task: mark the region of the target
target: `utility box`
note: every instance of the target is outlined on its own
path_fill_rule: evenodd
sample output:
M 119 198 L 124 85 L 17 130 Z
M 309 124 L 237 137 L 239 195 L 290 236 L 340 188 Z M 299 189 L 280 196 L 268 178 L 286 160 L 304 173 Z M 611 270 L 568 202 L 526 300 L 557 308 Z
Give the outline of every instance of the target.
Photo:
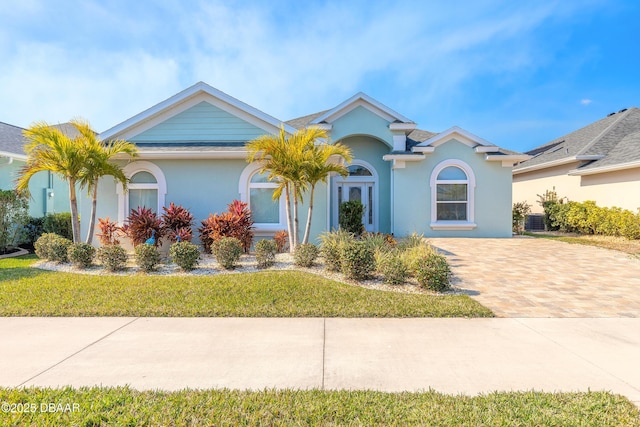
M 527 231 L 545 231 L 544 218 L 544 214 L 530 214 L 526 216 L 525 229 Z

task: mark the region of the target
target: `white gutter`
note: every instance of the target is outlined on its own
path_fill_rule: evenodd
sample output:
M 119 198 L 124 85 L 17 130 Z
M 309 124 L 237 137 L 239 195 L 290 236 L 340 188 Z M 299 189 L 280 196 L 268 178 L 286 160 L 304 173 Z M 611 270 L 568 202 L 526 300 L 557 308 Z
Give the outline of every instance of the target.
M 0 151 L 0 156 L 5 157 L 7 157 L 11 159 L 15 159 L 23 161 L 26 161 L 27 159 L 27 155 L 22 154 L 18 154 L 4 151 Z
M 160 151 L 146 150 L 144 151 L 139 151 L 135 159 L 245 159 L 247 155 L 248 151 Z M 127 155 L 117 155 L 115 159 L 126 159 L 130 161 L 131 157 Z
M 635 168 L 640 168 L 640 160 L 636 161 L 620 164 L 608 166 L 597 167 L 584 170 L 575 169 L 568 172 L 568 175 L 573 176 L 580 176 L 591 175 L 601 173 L 611 172 Z
M 516 168 L 512 171 L 514 175 L 527 172 L 532 171 L 563 165 L 579 161 L 585 161 L 598 160 L 604 157 L 603 155 L 577 155 L 575 156 L 569 157 L 556 160 L 535 165 Z

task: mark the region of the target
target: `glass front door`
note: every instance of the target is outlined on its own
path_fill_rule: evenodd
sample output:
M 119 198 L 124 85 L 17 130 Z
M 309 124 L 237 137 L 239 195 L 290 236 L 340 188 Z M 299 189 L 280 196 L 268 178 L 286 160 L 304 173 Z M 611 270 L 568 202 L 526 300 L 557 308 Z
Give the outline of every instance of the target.
M 337 190 L 337 197 L 338 207 L 343 202 L 357 200 L 361 202 L 364 206 L 363 220 L 366 231 L 374 232 L 374 215 L 375 209 L 374 202 L 373 183 L 356 183 L 344 182 L 342 183 L 338 183 Z

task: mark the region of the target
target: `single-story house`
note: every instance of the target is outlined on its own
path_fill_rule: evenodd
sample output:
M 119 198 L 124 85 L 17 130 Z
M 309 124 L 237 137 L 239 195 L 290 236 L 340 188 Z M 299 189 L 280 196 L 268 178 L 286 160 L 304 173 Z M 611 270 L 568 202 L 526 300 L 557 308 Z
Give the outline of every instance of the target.
M 338 204 L 348 200 L 360 200 L 367 207 L 363 219 L 366 230 L 401 235 L 417 232 L 428 236 L 511 237 L 511 181 L 513 164 L 528 157 L 500 148 L 457 126 L 437 134 L 417 129 L 416 123 L 363 93 L 359 93 L 330 110 L 283 122 L 204 83 L 200 82 L 100 134 L 102 140 L 125 139 L 136 144 L 139 149 L 139 158 L 122 160 L 126 175 L 132 179 L 127 193 L 108 176 L 99 182 L 98 217 L 108 217 L 123 223 L 132 208 L 144 205 L 162 214 L 161 208 L 172 202 L 188 207 L 197 220 L 196 226 L 211 213 L 224 211 L 231 200 L 238 199 L 248 203 L 254 217 L 257 236 L 267 236 L 286 228 L 284 197 L 278 202 L 271 200 L 275 185 L 259 173 L 260 164 L 246 162 L 246 142 L 261 135 L 277 133 L 282 125 L 289 134 L 307 126 L 318 126 L 327 130 L 331 141 L 343 143 L 353 151 L 348 177 L 335 176 L 315 190 L 312 241 L 322 232 L 338 226 Z M 89 216 L 90 202 L 81 204 L 81 219 Z M 300 211 L 301 224 L 305 223 L 307 197 Z M 82 236 L 87 232 L 87 221 L 82 221 Z
M 566 135 L 555 139 L 526 153 L 532 157 L 515 166 L 513 172 L 513 198 L 514 202 L 525 201 L 532 205 L 535 212 L 542 212 L 542 207 L 537 203 L 538 195 L 554 189 L 559 197 L 565 197 L 573 201 L 594 200 L 598 205 L 610 207 L 617 206 L 636 212 L 640 207 L 640 108 L 629 108 L 610 114 L 604 118 Z
M 51 213 L 70 212 L 68 183 L 61 181 L 56 175 L 50 172 L 38 172 L 31 180 L 29 186 L 31 197 L 29 201 L 29 216 L 40 217 Z M 0 190 L 15 189 L 15 181 L 21 168 L 26 164 L 27 155 L 24 150 L 26 141 L 23 135 L 23 128 L 0 122 Z M 67 124 L 55 125 L 64 132 L 71 132 L 76 129 Z

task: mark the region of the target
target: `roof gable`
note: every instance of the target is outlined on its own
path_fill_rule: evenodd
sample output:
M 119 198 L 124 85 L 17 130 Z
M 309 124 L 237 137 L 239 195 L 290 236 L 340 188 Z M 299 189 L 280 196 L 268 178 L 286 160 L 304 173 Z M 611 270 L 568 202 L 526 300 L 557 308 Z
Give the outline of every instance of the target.
M 332 109 L 327 111 L 320 115 L 310 122 L 311 125 L 325 123 L 331 123 L 355 109 L 359 107 L 363 107 L 381 117 L 389 123 L 406 123 L 415 125 L 415 123 L 409 119 L 367 95 L 362 92 L 360 92 L 340 104 Z
M 198 82 L 194 85 L 119 124 L 107 130 L 100 135 L 102 139 L 106 140 L 115 138 L 132 139 L 141 134 L 204 102 L 259 129 L 269 133 L 274 133 L 278 131 L 280 126 L 283 125 L 281 121 L 202 82 Z M 294 127 L 284 124 L 285 130 L 291 133 L 295 131 Z
M 482 138 L 457 126 L 454 126 L 416 145 L 415 147 L 436 147 L 445 143 L 452 139 L 455 139 L 464 144 L 472 148 L 479 146 L 482 146 L 492 150 L 498 150 L 498 147 Z

